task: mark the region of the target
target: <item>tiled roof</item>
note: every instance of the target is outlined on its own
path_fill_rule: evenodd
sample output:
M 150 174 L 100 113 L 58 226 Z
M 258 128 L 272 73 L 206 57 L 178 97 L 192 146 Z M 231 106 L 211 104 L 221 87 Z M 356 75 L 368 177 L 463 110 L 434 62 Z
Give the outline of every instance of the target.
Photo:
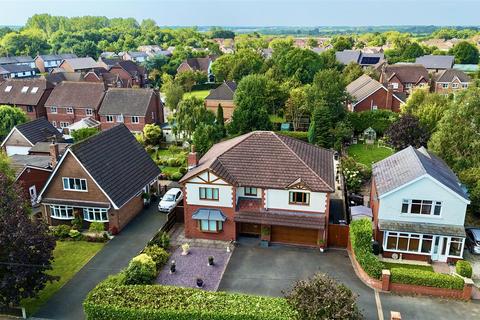
M 417 64 L 396 64 L 390 65 L 385 67 L 384 71 L 386 80 L 388 80 L 394 76 L 397 76 L 402 83 L 418 83 L 422 79 L 429 80 L 429 75 L 427 70 L 424 66 Z
M 83 82 L 63 81 L 54 88 L 51 93 L 45 104 L 47 106 L 67 107 L 86 108 L 91 108 L 96 109 L 100 104 L 104 96 L 105 90 L 105 86 L 103 83 L 91 82 Z
M 363 75 L 346 86 L 346 91 L 355 99 L 354 102 L 356 103 L 361 101 L 368 97 L 375 92 L 380 89 L 387 90 L 381 83 L 367 75 Z M 394 91 L 393 95 L 402 102 L 406 102 L 406 96 L 401 93 L 395 93 Z
M 28 151 L 31 153 L 49 153 L 50 151 L 50 149 L 51 141 L 46 142 L 42 141 L 43 142 L 38 142 Z M 61 155 L 70 144 L 68 143 L 57 143 L 57 144 L 59 148 L 59 152 Z
M 9 72 L 10 73 L 15 73 L 32 71 L 35 70 L 28 65 L 19 64 L 21 65 L 13 64 L 3 64 L 5 65 L 1 65 L 1 68 Z
M 33 62 L 34 60 L 32 57 L 28 56 L 13 56 L 11 57 L 0 57 L 0 65 L 7 64 L 26 63 Z
M 158 177 L 161 172 L 141 145 L 137 142 L 135 138 L 125 125 L 121 124 L 107 130 L 99 133 L 83 141 L 72 145 L 70 149 L 94 179 L 110 198 L 117 207 L 120 208 L 135 196 L 141 192 L 144 187 Z
M 183 182 L 206 169 L 209 169 L 232 184 L 239 186 L 251 186 L 263 188 L 270 188 L 285 189 L 296 183 L 301 183 L 311 190 L 321 192 L 332 192 L 334 188 L 333 152 L 304 142 L 299 140 L 266 131 L 255 131 L 214 145 L 200 160 L 198 166 L 187 173 L 182 180 Z
M 17 176 L 22 171 L 24 167 L 29 166 L 45 169 L 51 169 L 51 159 L 50 155 L 20 155 L 17 154 L 10 156 L 11 163 L 11 167 L 14 169 Z
M 37 106 L 45 92 L 45 90 L 53 88 L 53 85 L 44 79 L 36 78 L 31 78 L 29 79 L 9 79 L 2 83 L 0 83 L 0 104 L 23 105 L 32 105 Z M 28 90 L 26 92 L 22 92 L 24 87 L 28 87 Z M 11 86 L 10 91 L 4 91 Z
M 361 55 L 361 51 L 357 50 L 345 50 L 343 51 L 337 51 L 335 54 L 337 61 L 342 64 L 346 65 L 352 62 L 358 63 Z
M 184 61 L 195 71 L 201 71 L 208 72 L 208 68 L 210 64 L 213 60 L 211 57 L 204 57 L 200 58 L 189 58 Z
M 74 70 L 81 70 L 94 68 L 99 67 L 97 63 L 93 58 L 89 57 L 84 57 L 80 58 L 73 58 L 65 59 L 62 63 L 62 64 L 66 63 L 71 66 Z
M 440 55 L 423 55 L 425 56 L 418 57 L 415 62 L 416 64 L 420 64 L 424 66 L 425 68 L 430 69 L 450 69 L 453 67 L 454 63 L 454 56 Z
M 110 88 L 107 92 L 99 110 L 99 115 L 117 115 L 121 114 L 125 115 L 142 116 L 146 115 L 150 102 L 155 93 L 153 89 L 139 88 Z
M 234 95 L 237 85 L 234 81 L 228 81 L 223 83 L 218 87 L 210 91 L 209 95 L 204 99 L 208 100 L 210 99 L 213 100 L 233 100 Z
M 440 72 L 436 75 L 436 82 L 446 82 L 450 83 L 451 82 L 456 78 L 458 78 L 460 82 L 464 82 L 467 83 L 471 81 L 471 79 L 467 74 L 462 71 L 454 69 L 447 69 Z
M 136 76 L 144 73 L 144 68 L 138 65 L 134 62 L 129 60 L 125 61 L 120 61 L 116 64 L 126 71 L 132 76 Z
M 72 53 L 67 53 L 63 54 L 41 55 L 37 56 L 43 59 L 41 60 L 47 61 L 51 61 L 60 60 L 77 58 L 77 55 Z
M 27 139 L 34 145 L 38 142 L 45 142 L 50 140 L 54 135 L 60 138 L 62 134 L 45 118 L 38 118 L 38 119 L 22 124 L 16 126 L 15 128 Z
M 462 187 L 458 179 L 452 170 L 447 166 L 445 162 L 428 151 L 423 147 L 416 149 L 411 146 L 398 152 L 391 156 L 376 163 L 372 167 L 372 175 L 374 179 L 378 194 L 380 196 L 425 175 L 429 175 L 448 188 L 462 197 L 468 200 L 468 196 L 466 192 Z

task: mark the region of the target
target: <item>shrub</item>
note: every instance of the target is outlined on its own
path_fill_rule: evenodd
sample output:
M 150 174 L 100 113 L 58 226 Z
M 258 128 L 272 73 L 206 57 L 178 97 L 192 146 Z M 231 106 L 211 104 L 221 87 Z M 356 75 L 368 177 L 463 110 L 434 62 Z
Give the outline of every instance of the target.
M 140 254 L 131 260 L 128 267 L 125 272 L 125 284 L 150 284 L 155 278 L 157 273 L 155 263 L 149 255 L 145 254 Z
M 132 286 L 126 285 L 112 286 L 108 283 L 103 282 L 88 294 L 83 306 L 88 319 L 104 320 L 117 319 L 168 320 L 223 320 L 227 319 L 234 320 L 288 320 L 295 319 L 296 312 L 292 310 L 285 299 L 223 292 L 213 292 L 190 288 L 186 288 L 158 285 L 142 285 Z
M 125 284 L 126 274 L 125 270 L 123 270 L 117 274 L 111 275 L 108 276 L 102 283 L 103 285 L 113 287 Z
M 72 228 L 77 230 L 81 230 L 83 226 L 83 220 L 81 216 L 77 216 L 72 220 L 71 225 L 72 223 Z
M 170 236 L 165 232 L 160 232 L 162 233 L 157 233 L 153 239 L 148 243 L 148 246 L 156 245 L 166 250 L 168 250 L 170 247 Z
M 434 273 L 436 272 L 421 270 L 416 270 L 413 273 L 411 269 L 399 267 L 401 268 L 391 268 L 391 281 L 394 283 L 399 283 L 432 287 L 452 289 L 462 290 L 464 286 L 464 281 L 462 278 L 446 274 Z
M 166 250 L 161 247 L 157 245 L 150 245 L 152 246 L 147 246 L 143 251 L 143 253 L 151 257 L 154 262 L 155 262 L 157 271 L 158 271 L 166 264 L 168 260 L 170 255 Z
M 168 166 L 173 167 L 174 167 L 178 166 L 178 162 L 176 158 L 172 158 L 168 159 Z
M 364 219 L 354 220 L 350 225 L 350 231 L 349 231 L 352 248 L 355 254 L 356 259 L 364 271 L 371 277 L 378 279 L 381 277 L 383 265 L 375 255 L 373 255 L 372 248 L 372 228 L 371 221 L 365 217 Z
M 179 172 L 175 172 L 171 175 L 171 179 L 174 181 L 178 181 L 182 178 L 183 174 Z
M 457 273 L 463 277 L 470 278 L 472 277 L 473 271 L 471 263 L 467 261 L 463 260 L 459 260 L 456 264 L 456 273 Z
M 181 167 L 180 166 L 179 171 L 182 175 L 186 174 L 188 170 L 187 169 L 186 167 Z
M 288 136 L 297 139 L 307 142 L 308 142 L 308 132 L 296 131 L 277 131 L 276 133 L 278 134 Z
M 81 233 L 78 230 L 72 229 L 69 232 L 69 237 L 73 239 L 78 239 L 81 237 Z
M 327 319 L 362 319 L 362 316 L 356 304 L 356 298 L 350 289 L 324 274 L 317 274 L 310 279 L 298 281 L 293 287 L 291 291 L 285 296 L 292 309 L 296 310 L 298 314 L 298 319 L 306 320 Z
M 91 222 L 89 227 L 89 231 L 91 232 L 100 233 L 104 231 L 104 224 L 101 222 Z
M 70 234 L 71 227 L 67 225 L 60 225 L 52 227 L 51 226 L 52 234 L 58 239 L 65 239 L 69 237 L 69 232 Z

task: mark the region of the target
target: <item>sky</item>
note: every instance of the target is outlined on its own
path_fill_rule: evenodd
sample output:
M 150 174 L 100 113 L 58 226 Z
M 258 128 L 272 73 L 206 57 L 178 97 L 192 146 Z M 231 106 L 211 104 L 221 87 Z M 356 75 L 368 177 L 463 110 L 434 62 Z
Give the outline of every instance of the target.
M 0 0 L 0 25 L 23 25 L 30 16 L 37 13 L 66 16 L 98 15 L 110 17 L 131 17 L 141 20 L 147 18 L 154 19 L 158 25 L 188 26 L 353 26 L 404 25 L 480 25 L 480 0 L 312 0 L 149 0 L 32 0 Z

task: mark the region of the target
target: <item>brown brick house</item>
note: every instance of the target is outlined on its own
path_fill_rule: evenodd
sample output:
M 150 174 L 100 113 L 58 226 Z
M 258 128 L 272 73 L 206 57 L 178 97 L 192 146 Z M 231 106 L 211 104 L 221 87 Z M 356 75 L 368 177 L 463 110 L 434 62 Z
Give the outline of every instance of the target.
M 400 106 L 404 103 L 405 97 L 404 93 L 394 92 L 392 88 L 388 88 L 388 89 L 379 82 L 367 75 L 363 75 L 355 80 L 346 87 L 346 90 L 352 99 L 348 104 L 348 110 L 357 112 L 375 110 L 379 109 L 400 112 Z
M 330 193 L 334 192 L 334 169 L 332 152 L 292 138 L 265 131 L 256 131 L 216 144 L 199 161 L 195 152 L 189 155 L 189 172 L 180 180 L 184 193 L 184 208 L 185 236 L 189 238 L 200 238 L 224 240 L 233 240 L 243 233 L 269 242 L 294 244 L 315 247 L 327 244 Z
M 34 78 L 36 79 L 8 79 L 3 82 L 0 82 L 0 105 L 6 105 L 15 106 L 22 109 L 26 114 L 32 120 L 46 116 L 45 103 L 50 94 L 53 89 L 53 85 L 45 79 Z
M 211 65 L 216 58 L 215 56 L 206 56 L 208 57 L 189 58 L 184 60 L 177 69 L 177 73 L 188 71 L 200 71 L 206 74 L 208 78 L 207 82 L 214 82 L 215 78 L 213 73 L 211 69 Z
M 61 54 L 41 55 L 37 55 L 34 60 L 36 68 L 42 73 L 49 72 L 55 68 L 57 68 L 61 63 L 64 59 L 68 59 L 77 58 L 76 54 L 71 54 L 67 53 L 65 54 Z
M 122 87 L 127 88 L 137 87 L 144 88 L 148 82 L 148 75 L 146 69 L 132 61 L 120 61 L 109 69 L 109 73 L 118 76 Z
M 108 130 L 99 133 L 81 142 L 72 145 L 62 156 L 45 186 L 39 195 L 39 201 L 42 207 L 43 216 L 50 225 L 70 224 L 72 219 L 79 216 L 83 219 L 85 228 L 93 221 L 104 222 L 105 228 L 114 233 L 119 231 L 143 209 L 142 192 L 148 192 L 150 187 L 156 180 L 160 172 L 158 168 L 125 125 L 121 124 Z
M 100 121 L 102 130 L 110 128 L 119 123 L 124 123 L 131 132 L 141 132 L 146 124 L 161 124 L 163 121 L 163 106 L 160 100 L 158 92 L 152 89 L 140 88 L 110 88 L 107 92 L 99 110 Z
M 83 57 L 79 58 L 68 58 L 63 60 L 58 67 L 59 68 L 67 72 L 80 72 L 84 74 L 85 73 L 91 70 L 99 67 L 98 63 L 92 58 L 90 57 Z
M 234 94 L 237 87 L 236 83 L 232 81 L 226 81 L 216 88 L 210 91 L 209 95 L 205 98 L 205 102 L 206 108 L 215 113 L 216 113 L 219 105 L 223 107 L 224 119 L 227 121 L 231 119 L 235 107 L 234 102 Z
M 467 74 L 460 70 L 451 69 L 447 69 L 440 72 L 434 75 L 434 89 L 436 93 L 447 94 L 455 92 L 461 90 L 467 89 L 471 81 L 471 79 Z
M 428 86 L 430 82 L 428 70 L 423 65 L 417 64 L 395 64 L 393 65 L 387 65 L 383 67 L 380 77 L 380 82 L 387 88 L 392 88 L 394 92 L 400 92 L 408 95 L 414 87 L 424 87 Z
M 90 117 L 98 120 L 98 110 L 105 94 L 105 87 L 104 83 L 83 82 L 63 81 L 55 87 L 45 104 L 48 120 L 57 128 L 64 129 L 72 124 L 85 118 Z

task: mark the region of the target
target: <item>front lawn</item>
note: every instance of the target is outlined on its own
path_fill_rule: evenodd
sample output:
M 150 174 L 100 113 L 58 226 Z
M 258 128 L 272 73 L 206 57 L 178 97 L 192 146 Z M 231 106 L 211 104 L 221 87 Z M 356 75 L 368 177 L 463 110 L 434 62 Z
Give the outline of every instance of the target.
M 391 270 L 393 268 L 400 268 L 409 269 L 413 271 L 416 270 L 429 271 L 433 272 L 433 267 L 430 265 L 420 265 L 410 264 L 398 263 L 382 262 L 385 269 Z
M 24 299 L 20 304 L 25 307 L 28 315 L 32 315 L 67 282 L 94 256 L 103 248 L 104 243 L 98 243 L 82 241 L 57 241 L 55 250 L 54 251 L 54 260 L 52 264 L 53 269 L 48 272 L 49 274 L 60 277 L 60 279 L 51 283 L 48 283 L 44 289 L 39 292 L 36 298 Z
M 353 158 L 355 161 L 365 165 L 369 168 L 374 163 L 384 159 L 393 154 L 394 152 L 393 150 L 386 147 L 375 145 L 358 144 L 354 144 L 349 146 L 347 150 L 349 156 Z
M 210 91 L 211 90 L 198 90 L 196 91 L 186 92 L 182 98 L 193 97 L 191 96 L 199 98 L 203 100 L 209 95 Z

